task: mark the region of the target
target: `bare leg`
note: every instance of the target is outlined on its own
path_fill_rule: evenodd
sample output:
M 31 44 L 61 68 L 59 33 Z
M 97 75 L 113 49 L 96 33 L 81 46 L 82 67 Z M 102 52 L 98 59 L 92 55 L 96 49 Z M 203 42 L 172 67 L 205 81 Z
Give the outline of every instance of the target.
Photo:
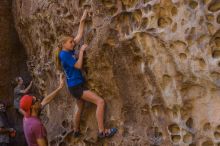
M 97 118 L 99 132 L 103 132 L 104 130 L 104 108 L 105 104 L 103 99 L 91 91 L 87 90 L 88 91 L 84 91 L 83 94 L 82 99 L 89 102 L 93 103 L 97 105 L 96 114 L 96 120 Z
M 84 101 L 80 99 L 81 100 L 77 100 L 76 102 L 77 104 L 77 108 L 74 119 L 75 126 L 74 127 L 74 131 L 79 131 L 80 129 L 80 119 L 84 104 Z

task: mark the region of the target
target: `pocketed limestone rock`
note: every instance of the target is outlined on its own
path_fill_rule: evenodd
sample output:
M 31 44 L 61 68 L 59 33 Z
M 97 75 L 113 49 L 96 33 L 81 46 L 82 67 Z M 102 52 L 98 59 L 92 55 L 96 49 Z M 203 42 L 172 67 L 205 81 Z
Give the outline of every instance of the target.
M 86 52 L 85 63 L 85 75 L 89 88 L 106 100 L 106 122 L 107 127 L 115 126 L 120 130 L 112 139 L 100 141 L 96 140 L 97 128 L 95 116 L 95 105 L 86 104 L 81 123 L 82 137 L 75 139 L 67 134 L 62 136 L 63 132 L 71 129 L 73 114 L 75 110 L 75 102 L 66 89 L 44 110 L 49 120 L 45 124 L 47 128 L 51 145 L 103 145 L 154 145 L 169 146 L 173 145 L 188 146 L 204 146 L 219 145 L 219 133 L 216 128 L 220 123 L 220 97 L 220 93 L 218 81 L 220 77 L 220 44 L 219 1 L 215 0 L 102 0 L 31 0 L 27 1 L 15 0 L 13 9 L 16 26 L 20 39 L 25 47 L 31 63 L 29 68 L 42 94 L 46 94 L 57 86 L 57 73 L 52 58 L 53 50 L 56 46 L 58 37 L 62 34 L 71 34 L 76 35 L 81 15 L 85 8 L 91 11 L 92 16 L 86 20 L 85 33 L 80 45 L 85 42 L 89 44 L 89 48 Z

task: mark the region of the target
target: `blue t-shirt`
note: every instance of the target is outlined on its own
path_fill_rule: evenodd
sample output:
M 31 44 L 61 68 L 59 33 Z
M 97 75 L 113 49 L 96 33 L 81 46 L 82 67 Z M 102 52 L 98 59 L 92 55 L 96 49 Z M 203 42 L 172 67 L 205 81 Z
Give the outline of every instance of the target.
M 66 51 L 62 50 L 59 55 L 60 60 L 63 68 L 66 75 L 68 87 L 72 87 L 80 84 L 84 82 L 84 79 L 80 70 L 75 68 L 74 66 L 77 61 L 77 59 L 75 57 L 75 51 Z

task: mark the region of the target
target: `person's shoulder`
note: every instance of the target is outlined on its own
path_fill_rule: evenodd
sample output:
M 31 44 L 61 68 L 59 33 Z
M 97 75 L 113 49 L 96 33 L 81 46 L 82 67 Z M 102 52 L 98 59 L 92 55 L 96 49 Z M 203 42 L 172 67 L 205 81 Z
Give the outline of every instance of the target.
M 59 54 L 60 57 L 62 55 L 66 52 L 62 50 L 61 50 Z
M 21 89 L 20 87 L 15 87 L 14 89 L 14 93 L 18 93 Z
M 60 58 L 64 57 L 68 55 L 70 55 L 69 52 L 61 50 L 61 52 L 59 54 Z

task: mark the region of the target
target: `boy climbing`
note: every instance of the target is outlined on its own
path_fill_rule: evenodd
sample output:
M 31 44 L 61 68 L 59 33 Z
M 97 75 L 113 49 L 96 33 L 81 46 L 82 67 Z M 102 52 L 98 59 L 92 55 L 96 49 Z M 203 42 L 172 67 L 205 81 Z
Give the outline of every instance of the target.
M 70 36 L 63 36 L 60 38 L 58 47 L 56 51 L 56 64 L 58 69 L 62 68 L 65 73 L 67 81 L 68 88 L 73 97 L 76 99 L 77 109 L 77 110 L 74 117 L 74 136 L 76 137 L 80 135 L 80 117 L 82 112 L 83 106 L 85 101 L 90 102 L 96 105 L 97 106 L 96 113 L 96 117 L 98 124 L 98 131 L 99 129 L 98 136 L 100 138 L 104 138 L 113 136 L 117 131 L 117 129 L 115 128 L 106 129 L 104 126 L 104 110 L 105 104 L 104 100 L 93 92 L 88 89 L 85 85 L 85 81 L 82 75 L 81 71 L 83 64 L 83 57 L 85 50 L 85 49 L 89 46 L 85 44 L 81 46 L 78 56 L 78 59 L 75 53 L 75 47 L 80 41 L 83 35 L 86 17 L 87 17 L 87 10 L 85 10 L 82 17 L 80 21 L 79 29 L 77 34 L 76 37 Z

